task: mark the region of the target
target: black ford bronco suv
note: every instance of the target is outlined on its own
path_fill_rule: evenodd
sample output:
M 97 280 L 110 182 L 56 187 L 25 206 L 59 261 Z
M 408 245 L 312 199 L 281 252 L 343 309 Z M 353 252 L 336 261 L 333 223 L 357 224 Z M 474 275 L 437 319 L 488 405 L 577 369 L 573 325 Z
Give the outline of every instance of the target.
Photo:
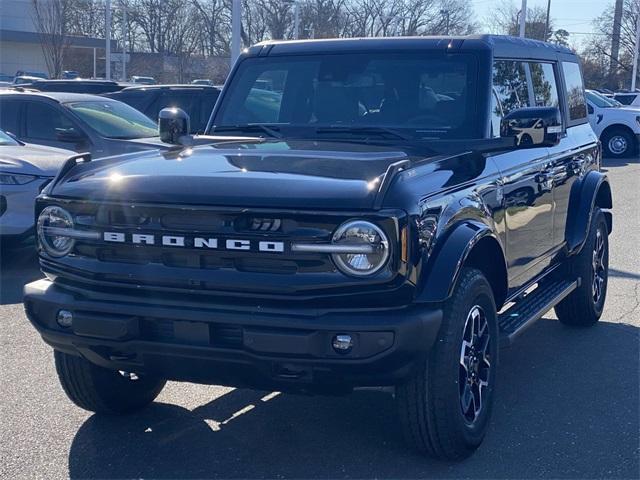
M 597 323 L 605 302 L 612 200 L 608 179 L 600 172 L 601 148 L 588 122 L 580 67 L 576 56 L 564 47 L 511 37 L 476 36 L 468 37 L 331 40 L 262 43 L 245 51 L 235 66 L 211 116 L 205 136 L 189 136 L 189 117 L 177 108 L 160 112 L 160 135 L 173 148 L 96 160 L 81 155 L 71 158 L 37 199 L 36 212 L 41 268 L 47 278 L 26 285 L 24 303 L 30 321 L 55 352 L 57 372 L 68 397 L 80 407 L 102 413 L 129 413 L 154 401 L 167 379 L 292 392 L 340 393 L 367 386 L 395 387 L 400 422 L 411 446 L 440 458 L 461 459 L 477 449 L 486 431 L 494 399 L 499 347 L 511 344 L 521 332 L 553 307 L 561 323 L 583 327 Z

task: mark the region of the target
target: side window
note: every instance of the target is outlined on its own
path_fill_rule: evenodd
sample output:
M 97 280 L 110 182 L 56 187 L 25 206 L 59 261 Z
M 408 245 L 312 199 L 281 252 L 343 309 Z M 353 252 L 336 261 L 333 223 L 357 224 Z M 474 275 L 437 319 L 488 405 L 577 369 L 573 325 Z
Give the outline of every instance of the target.
M 49 105 L 39 102 L 28 102 L 26 108 L 26 133 L 24 137 L 43 140 L 57 141 L 57 131 L 73 128 L 73 124 L 63 113 Z
M 631 105 L 635 97 L 634 95 L 616 95 L 615 94 L 614 99 L 621 103 L 625 105 Z
M 12 99 L 4 99 L 0 101 L 0 128 L 5 131 L 12 133 L 15 135 L 19 135 L 22 133 L 19 131 L 18 118 L 19 109 L 21 104 L 18 100 Z
M 578 63 L 568 62 L 563 62 L 562 65 L 564 75 L 567 98 L 569 118 L 570 122 L 578 122 L 587 117 L 587 110 L 582 77 Z
M 122 101 L 135 108 L 141 111 L 144 107 L 145 103 L 145 96 L 143 93 L 139 93 L 127 92 L 128 93 L 118 94 L 111 97 L 117 100 Z
M 491 125 L 492 137 L 495 138 L 500 137 L 500 133 L 501 119 L 503 118 L 503 114 L 502 109 L 495 90 L 494 89 L 492 93 L 491 104 Z
M 493 87 L 498 99 L 499 103 L 502 107 L 502 113 L 506 115 L 513 110 L 529 106 L 529 91 L 523 62 L 504 60 L 499 60 L 494 62 L 493 75 Z
M 554 71 L 553 64 L 549 63 L 529 63 L 535 99 L 534 106 L 543 107 L 559 107 L 559 102 L 558 91 Z
M 200 120 L 199 124 L 198 131 L 203 132 L 207 124 L 213 110 L 216 101 L 220 93 L 216 91 L 214 92 L 208 92 L 204 94 L 201 98 Z M 192 123 L 192 130 L 195 127 Z

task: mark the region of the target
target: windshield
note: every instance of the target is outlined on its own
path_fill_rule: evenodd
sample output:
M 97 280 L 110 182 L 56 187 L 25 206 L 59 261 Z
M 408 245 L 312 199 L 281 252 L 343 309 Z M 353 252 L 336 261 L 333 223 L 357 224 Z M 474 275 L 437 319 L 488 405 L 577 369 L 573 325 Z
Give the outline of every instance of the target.
M 588 100 L 598 107 L 602 108 L 606 108 L 617 107 L 621 104 L 615 100 L 610 99 L 605 96 L 593 91 L 587 91 L 586 94 Z
M 475 57 L 471 55 L 422 52 L 410 53 L 365 53 L 253 58 L 246 59 L 239 66 L 213 122 L 211 133 L 231 130 L 235 126 L 266 125 L 286 135 L 295 131 L 304 136 L 331 136 L 360 134 L 369 136 L 374 132 L 385 132 L 401 138 L 480 138 L 481 134 L 476 112 L 477 66 Z M 250 133 L 265 134 L 262 129 L 252 128 Z
M 68 107 L 102 136 L 109 138 L 120 139 L 128 139 L 154 137 L 158 135 L 157 128 L 157 124 L 140 112 L 126 104 L 115 101 L 87 101 L 85 102 L 76 102 L 68 104 Z
M 7 134 L 4 131 L 0 130 L 0 146 L 15 146 L 20 144 L 17 141 Z

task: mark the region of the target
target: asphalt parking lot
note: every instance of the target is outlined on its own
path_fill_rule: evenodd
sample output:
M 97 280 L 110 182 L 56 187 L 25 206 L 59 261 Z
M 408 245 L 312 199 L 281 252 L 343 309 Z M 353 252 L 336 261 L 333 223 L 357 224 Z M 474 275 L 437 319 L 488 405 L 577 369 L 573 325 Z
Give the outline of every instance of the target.
M 21 308 L 21 285 L 40 276 L 31 247 L 3 251 L 0 272 L 1 369 L 0 386 L 0 477 L 5 478 L 326 478 L 638 478 L 640 474 L 639 423 L 640 241 L 640 159 L 604 162 L 614 189 L 614 231 L 611 238 L 610 280 L 607 306 L 599 326 L 581 331 L 564 327 L 550 313 L 534 325 L 513 348 L 503 351 L 499 373 L 498 397 L 488 437 L 476 455 L 461 464 L 438 463 L 405 450 L 390 394 L 365 390 L 343 398 L 305 397 L 170 382 L 155 403 L 138 415 L 116 418 L 93 415 L 70 404 L 57 381 L 51 351 L 31 328 Z

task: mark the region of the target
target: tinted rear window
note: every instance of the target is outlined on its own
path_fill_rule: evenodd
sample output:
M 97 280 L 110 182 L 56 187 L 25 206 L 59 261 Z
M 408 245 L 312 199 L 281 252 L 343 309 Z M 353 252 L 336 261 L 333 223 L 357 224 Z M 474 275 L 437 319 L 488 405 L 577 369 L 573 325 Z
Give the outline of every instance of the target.
M 621 103 L 625 105 L 631 105 L 634 100 L 636 96 L 637 95 L 615 95 L 614 98 Z
M 587 118 L 587 109 L 581 72 L 578 64 L 571 62 L 563 62 L 562 65 L 565 81 L 565 86 L 567 94 L 567 98 L 569 117 L 570 122 L 575 122 Z

